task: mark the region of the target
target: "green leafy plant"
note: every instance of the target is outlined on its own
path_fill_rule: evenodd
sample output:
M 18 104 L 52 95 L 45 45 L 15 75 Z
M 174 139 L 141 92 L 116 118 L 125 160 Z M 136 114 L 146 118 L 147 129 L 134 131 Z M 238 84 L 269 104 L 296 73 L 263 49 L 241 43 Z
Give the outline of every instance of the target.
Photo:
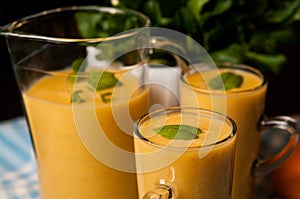
M 300 0 L 176 0 L 172 1 L 166 0 L 112 0 L 105 3 L 108 5 L 123 8 L 128 8 L 137 10 L 149 16 L 153 26 L 169 28 L 175 30 L 177 30 L 190 36 L 202 45 L 216 62 L 229 61 L 235 63 L 242 63 L 251 65 L 260 69 L 264 72 L 271 72 L 278 74 L 287 62 L 287 58 L 282 50 L 282 46 L 291 43 L 300 41 L 297 34 L 299 34 L 300 8 L 299 10 Z

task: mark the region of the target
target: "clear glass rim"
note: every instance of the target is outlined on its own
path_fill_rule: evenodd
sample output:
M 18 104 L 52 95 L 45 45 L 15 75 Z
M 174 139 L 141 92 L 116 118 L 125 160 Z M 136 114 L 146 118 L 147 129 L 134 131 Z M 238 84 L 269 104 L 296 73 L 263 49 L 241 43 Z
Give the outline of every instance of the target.
M 134 35 L 139 32 L 138 28 L 145 28 L 150 27 L 151 22 L 149 18 L 145 15 L 137 11 L 129 9 L 122 9 L 111 7 L 107 7 L 92 5 L 85 6 L 72 6 L 57 8 L 49 10 L 44 11 L 24 17 L 19 19 L 0 28 L 0 35 L 8 36 L 19 37 L 38 40 L 43 40 L 51 42 L 79 43 L 94 43 L 101 42 L 109 40 L 115 40 L 125 38 Z M 129 14 L 133 16 L 137 16 L 139 18 L 143 21 L 143 25 L 141 27 L 129 30 L 124 30 L 125 34 L 119 34 L 108 37 L 92 38 L 68 38 L 56 37 L 46 36 L 21 32 L 14 31 L 15 28 L 20 26 L 27 21 L 50 14 L 59 13 L 65 12 L 66 11 L 92 11 L 108 13 L 114 14 L 116 13 L 125 14 Z
M 139 118 L 134 124 L 134 132 L 137 137 L 146 143 L 158 148 L 163 148 L 167 146 L 152 141 L 147 138 L 143 136 L 139 129 L 139 125 L 146 120 L 155 114 L 165 113 L 180 112 L 184 111 L 185 112 L 193 114 L 198 114 L 200 118 L 201 117 L 208 117 L 210 116 L 214 118 L 221 118 L 223 119 L 225 123 L 230 124 L 232 128 L 232 131 L 224 138 L 213 143 L 197 146 L 184 147 L 178 146 L 168 146 L 167 145 L 168 149 L 180 150 L 184 149 L 190 151 L 198 150 L 201 148 L 210 148 L 216 146 L 221 145 L 228 142 L 234 138 L 236 134 L 237 130 L 237 128 L 236 124 L 233 119 L 232 119 L 228 116 L 221 113 L 204 109 L 200 108 L 188 107 L 170 107 L 162 109 L 144 115 Z
M 218 63 L 216 64 L 218 67 L 221 66 L 221 68 L 234 68 L 240 70 L 247 71 L 257 76 L 262 79 L 262 83 L 259 85 L 255 87 L 249 89 L 237 90 L 231 91 L 217 90 L 209 89 L 211 90 L 203 89 L 191 85 L 187 82 L 186 77 L 186 76 L 194 73 L 200 72 L 202 72 L 197 69 L 193 68 L 190 70 L 189 70 L 182 75 L 181 74 L 180 82 L 181 80 L 184 84 L 184 86 L 188 86 L 191 87 L 197 92 L 209 94 L 217 94 L 224 95 L 224 93 L 225 91 L 227 95 L 236 94 L 246 93 L 255 91 L 260 89 L 266 86 L 268 82 L 266 77 L 262 74 L 262 72 L 255 68 L 244 64 L 237 64 L 226 62 L 222 63 Z

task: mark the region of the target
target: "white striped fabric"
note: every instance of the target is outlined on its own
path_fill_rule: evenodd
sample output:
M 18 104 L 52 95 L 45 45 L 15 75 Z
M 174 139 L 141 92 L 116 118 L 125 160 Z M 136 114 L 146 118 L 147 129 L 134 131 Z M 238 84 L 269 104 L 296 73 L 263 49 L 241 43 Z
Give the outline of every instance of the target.
M 24 117 L 18 117 L 13 119 L 5 121 L 0 121 L 0 199 L 39 199 L 39 193 L 37 173 L 36 164 L 34 157 L 33 151 L 27 125 Z

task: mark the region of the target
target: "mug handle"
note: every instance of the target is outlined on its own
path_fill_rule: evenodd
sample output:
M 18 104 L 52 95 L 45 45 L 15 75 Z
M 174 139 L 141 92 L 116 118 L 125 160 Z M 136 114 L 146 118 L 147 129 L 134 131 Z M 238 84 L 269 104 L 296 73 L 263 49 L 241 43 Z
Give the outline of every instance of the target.
M 151 190 L 144 195 L 143 198 L 144 199 L 176 199 L 175 193 L 174 192 L 170 185 L 163 184 L 159 183 L 156 187 Z
M 275 132 L 274 130 L 280 130 L 285 132 L 289 134 L 289 139 L 287 143 L 283 146 L 279 152 L 278 152 L 268 160 L 264 159 L 260 159 L 258 158 L 255 162 L 253 168 L 253 174 L 256 176 L 262 176 L 270 173 L 280 166 L 291 154 L 294 150 L 299 140 L 300 129 L 300 125 L 297 120 L 291 117 L 287 116 L 278 116 L 274 117 L 268 118 L 262 120 L 258 126 L 261 134 L 264 130 L 269 130 L 270 133 Z

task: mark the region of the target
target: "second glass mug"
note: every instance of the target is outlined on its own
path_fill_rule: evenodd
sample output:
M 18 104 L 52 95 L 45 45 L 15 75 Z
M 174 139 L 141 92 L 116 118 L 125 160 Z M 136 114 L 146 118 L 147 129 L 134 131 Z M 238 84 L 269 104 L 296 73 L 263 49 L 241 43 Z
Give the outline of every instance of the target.
M 184 73 L 181 78 L 180 85 L 180 100 L 181 106 L 198 107 L 220 112 L 229 116 L 237 123 L 237 142 L 233 186 L 233 199 L 248 199 L 253 197 L 255 176 L 268 174 L 280 165 L 289 155 L 294 149 L 298 141 L 299 133 L 298 125 L 296 120 L 290 117 L 284 116 L 279 116 L 271 118 L 263 118 L 267 88 L 267 81 L 265 76 L 258 70 L 252 67 L 240 64 L 224 63 L 220 63 L 217 70 L 213 69 L 208 65 L 204 64 L 196 70 L 192 68 Z M 262 159 L 259 156 L 260 137 L 263 130 L 281 129 L 289 134 L 289 140 L 277 155 L 268 160 Z M 235 84 L 232 82 L 238 82 L 242 79 L 241 83 Z M 220 79 L 223 74 L 223 80 Z
M 130 199 L 137 198 L 137 187 L 135 171 L 135 160 L 133 152 L 133 145 L 132 130 L 134 121 L 142 115 L 148 112 L 149 104 L 149 89 L 145 84 L 147 80 L 147 68 L 146 64 L 152 44 L 148 29 L 150 23 L 149 18 L 135 11 L 93 6 L 74 6 L 46 11 L 20 19 L 1 28 L 0 34 L 5 36 L 17 80 L 22 96 L 26 116 L 29 126 L 37 162 L 40 186 L 40 195 L 42 199 L 72 198 L 126 198 Z

